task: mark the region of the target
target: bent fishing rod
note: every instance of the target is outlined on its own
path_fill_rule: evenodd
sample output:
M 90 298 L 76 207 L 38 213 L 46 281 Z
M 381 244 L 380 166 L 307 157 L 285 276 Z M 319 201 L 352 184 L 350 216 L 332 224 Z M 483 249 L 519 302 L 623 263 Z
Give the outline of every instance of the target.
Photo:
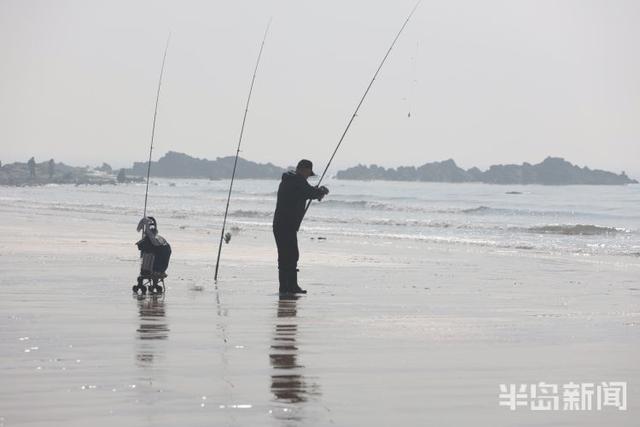
M 214 276 L 214 281 L 217 281 L 222 245 L 224 238 L 226 223 L 232 190 L 242 141 L 248 112 L 253 89 L 259 65 L 265 42 L 271 23 L 271 19 L 270 19 L 265 30 L 257 58 L 247 98 L 240 131 L 235 158 L 233 166 L 232 173 L 225 210 L 220 237 Z
M 167 53 L 171 36 L 171 33 L 169 33 L 166 44 L 163 56 L 159 79 L 157 89 L 153 119 L 151 135 L 147 173 L 146 187 L 145 194 L 144 205 L 143 218 L 146 218 L 149 185 L 151 164 L 156 124 L 157 115 L 160 95 Z
M 356 108 L 346 126 L 328 162 L 321 175 L 316 187 L 319 187 L 329 168 L 347 133 L 365 99 L 384 64 L 395 45 L 398 39 L 421 2 L 423 0 L 419 0 L 415 5 L 401 27 L 387 51 L 374 74 Z M 306 206 L 303 214 L 303 218 L 311 204 L 312 200 L 309 200 Z

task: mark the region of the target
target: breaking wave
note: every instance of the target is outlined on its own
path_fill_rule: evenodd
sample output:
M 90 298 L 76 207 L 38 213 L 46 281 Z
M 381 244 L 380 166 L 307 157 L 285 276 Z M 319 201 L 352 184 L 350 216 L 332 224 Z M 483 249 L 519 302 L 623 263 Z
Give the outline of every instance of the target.
M 340 208 L 395 212 L 428 213 L 438 214 L 479 215 L 489 215 L 541 217 L 550 216 L 567 216 L 572 217 L 590 215 L 586 213 L 567 210 L 542 210 L 492 207 L 483 205 L 467 208 L 456 208 L 458 207 L 444 208 L 438 206 L 436 201 L 430 208 L 429 201 L 421 201 L 427 206 L 387 203 L 379 201 L 357 200 L 327 200 L 318 204 L 322 208 Z
M 533 233 L 546 234 L 569 235 L 586 235 L 590 236 L 597 235 L 603 235 L 629 232 L 629 230 L 619 228 L 586 224 L 565 225 L 556 224 L 546 225 L 530 227 L 525 230 Z
M 542 210 L 528 209 L 506 208 L 496 208 L 483 205 L 472 208 L 467 208 L 456 211 L 463 214 L 478 215 L 492 215 L 525 216 L 585 216 L 590 214 L 579 212 L 568 210 L 563 211 L 555 210 Z M 445 213 L 455 213 L 455 211 L 442 212 Z
M 229 213 L 231 217 L 257 218 L 265 218 L 273 216 L 273 212 L 267 211 L 245 210 L 235 210 Z
M 375 202 L 363 200 L 329 200 L 321 202 L 323 207 L 337 207 L 356 208 L 365 209 L 388 210 L 404 210 L 403 208 L 389 204 L 384 203 L 380 202 Z
M 505 210 L 500 210 L 493 208 L 492 208 L 485 206 L 479 206 L 474 208 L 462 209 L 461 212 L 470 214 L 475 213 L 483 213 L 500 211 L 504 211 Z

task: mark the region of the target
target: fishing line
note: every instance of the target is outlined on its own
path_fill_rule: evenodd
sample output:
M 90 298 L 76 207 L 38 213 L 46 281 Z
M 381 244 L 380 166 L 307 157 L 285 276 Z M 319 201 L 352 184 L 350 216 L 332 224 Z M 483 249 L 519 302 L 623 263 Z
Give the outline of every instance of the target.
M 391 52 L 401 34 L 412 16 L 420 4 L 422 0 L 419 0 L 414 7 L 404 22 L 383 58 L 367 87 L 362 97 L 356 107 L 354 112 L 351 117 L 336 146 L 328 162 L 321 175 L 316 187 L 319 187 L 329 168 L 348 131 L 367 95 L 379 73 L 387 58 Z M 304 210 L 303 218 L 311 204 L 312 200 L 309 200 Z
M 417 89 L 418 80 L 417 77 L 417 67 L 419 48 L 419 41 L 416 41 L 416 49 L 415 53 L 412 58 L 410 82 L 409 83 L 409 88 L 407 97 L 408 101 L 408 109 L 407 118 L 411 118 L 414 107 L 415 98 L 413 94 L 414 94 Z

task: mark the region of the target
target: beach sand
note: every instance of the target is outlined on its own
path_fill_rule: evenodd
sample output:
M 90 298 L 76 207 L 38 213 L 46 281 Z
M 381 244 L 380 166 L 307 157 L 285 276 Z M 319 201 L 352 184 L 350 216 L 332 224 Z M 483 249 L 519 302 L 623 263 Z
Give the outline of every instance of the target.
M 333 237 L 318 241 L 320 234 L 301 231 L 301 283 L 310 293 L 295 300 L 278 298 L 273 236 L 265 229 L 241 230 L 224 248 L 219 282 L 212 282 L 218 230 L 160 229 L 174 249 L 164 298 L 134 298 L 130 292 L 139 268 L 134 225 L 96 223 L 81 217 L 53 217 L 45 220 L 36 215 L 12 214 L 7 209 L 0 220 L 0 426 L 326 426 L 436 425 L 441 426 L 631 426 L 638 425 L 640 333 L 640 260 L 492 249 L 389 239 Z M 555 384 L 621 381 L 628 382 L 628 411 L 607 407 L 600 411 L 532 411 L 525 407 L 512 411 L 498 404 L 499 385 L 543 382 Z

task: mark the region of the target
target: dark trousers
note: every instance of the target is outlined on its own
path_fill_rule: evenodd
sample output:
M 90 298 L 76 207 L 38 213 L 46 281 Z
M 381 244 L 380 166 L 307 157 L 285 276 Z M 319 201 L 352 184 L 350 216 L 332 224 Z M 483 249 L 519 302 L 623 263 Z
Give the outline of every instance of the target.
M 299 254 L 297 238 L 297 231 L 295 230 L 277 227 L 274 227 L 273 230 L 276 242 L 278 254 L 278 267 L 280 271 L 284 271 L 291 272 L 296 270 L 299 257 Z

